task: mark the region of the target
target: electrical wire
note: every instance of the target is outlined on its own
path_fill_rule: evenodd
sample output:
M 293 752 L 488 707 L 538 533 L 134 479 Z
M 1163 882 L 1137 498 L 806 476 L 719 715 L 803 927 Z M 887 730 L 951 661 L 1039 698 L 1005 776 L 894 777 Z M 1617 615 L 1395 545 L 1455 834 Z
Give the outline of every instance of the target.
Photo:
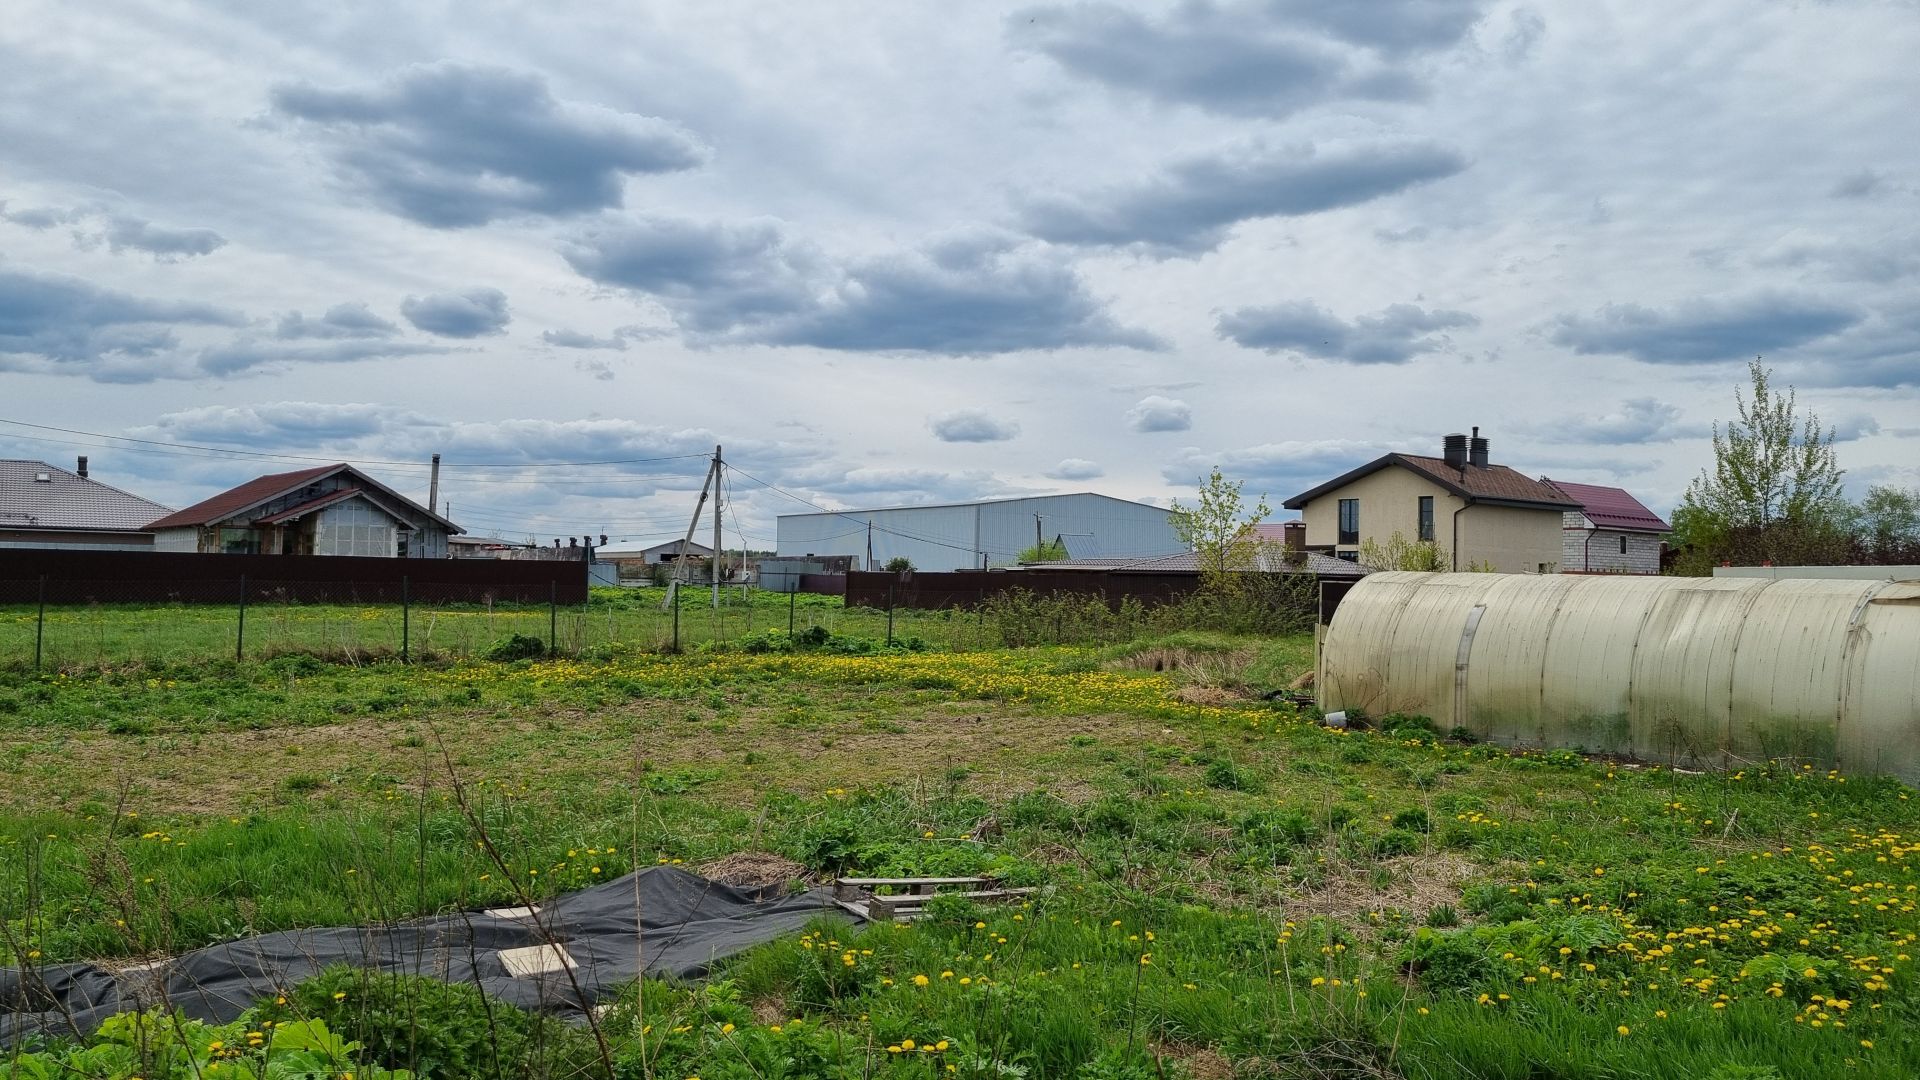
M 751 481 L 825 514 L 860 522 L 866 527 L 902 538 L 978 555 L 1010 554 L 1002 552 L 986 551 L 952 543 L 931 537 L 889 527 L 851 513 L 828 509 L 736 468 L 730 464 L 726 467 Z

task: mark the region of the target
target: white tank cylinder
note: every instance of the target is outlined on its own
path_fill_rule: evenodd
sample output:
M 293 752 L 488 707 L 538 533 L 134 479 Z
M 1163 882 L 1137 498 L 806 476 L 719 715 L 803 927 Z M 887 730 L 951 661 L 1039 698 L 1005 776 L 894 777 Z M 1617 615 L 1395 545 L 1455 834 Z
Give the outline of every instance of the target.
M 1846 580 L 1392 573 L 1369 574 L 1347 593 L 1324 637 L 1315 687 L 1322 710 L 1426 714 L 1443 730 L 1458 726 L 1489 742 L 1526 747 L 1570 747 L 1685 765 L 1727 767 L 1776 758 L 1831 764 L 1848 771 L 1886 773 L 1920 784 L 1920 583 Z

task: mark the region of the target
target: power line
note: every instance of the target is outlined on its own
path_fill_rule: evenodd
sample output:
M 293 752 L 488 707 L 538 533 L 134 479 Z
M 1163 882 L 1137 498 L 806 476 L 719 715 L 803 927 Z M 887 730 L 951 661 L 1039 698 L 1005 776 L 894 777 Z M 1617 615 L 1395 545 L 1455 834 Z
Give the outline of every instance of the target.
M 749 480 L 823 513 L 853 521 L 861 522 L 864 528 L 870 528 L 902 538 L 966 552 L 971 555 L 994 554 L 1007 554 L 1003 552 L 985 551 L 886 526 L 850 513 L 828 509 L 729 465 L 728 468 Z

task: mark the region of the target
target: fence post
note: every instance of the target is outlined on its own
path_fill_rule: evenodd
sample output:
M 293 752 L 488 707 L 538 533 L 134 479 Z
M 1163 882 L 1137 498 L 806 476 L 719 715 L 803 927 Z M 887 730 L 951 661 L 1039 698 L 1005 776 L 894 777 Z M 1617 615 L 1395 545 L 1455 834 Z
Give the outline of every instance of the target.
M 401 581 L 401 597 L 403 613 L 403 629 L 401 658 L 403 663 L 410 663 L 410 603 L 409 580 L 408 575 L 403 575 Z
M 793 636 L 795 629 L 795 606 L 797 594 L 797 590 L 789 590 L 789 636 Z
M 890 581 L 888 586 L 887 597 L 887 644 L 890 648 L 894 639 L 894 617 L 895 587 L 894 582 Z
M 550 579 L 550 623 L 548 656 L 556 655 L 557 647 L 557 581 Z
M 236 661 L 243 660 L 245 621 L 247 598 L 246 576 L 242 574 L 239 579 L 239 595 L 238 622 L 236 638 Z
M 36 628 L 34 666 L 36 672 L 40 670 L 42 663 L 47 575 L 43 574 L 39 576 L 38 611 L 36 622 Z

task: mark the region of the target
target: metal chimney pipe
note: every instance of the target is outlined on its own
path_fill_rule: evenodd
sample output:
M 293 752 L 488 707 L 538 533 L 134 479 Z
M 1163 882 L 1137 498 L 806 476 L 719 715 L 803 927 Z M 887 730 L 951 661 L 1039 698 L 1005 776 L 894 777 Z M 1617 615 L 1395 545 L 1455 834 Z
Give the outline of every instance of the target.
M 1462 470 L 1466 467 L 1468 459 L 1468 436 L 1458 433 L 1445 435 L 1443 442 L 1443 459 L 1448 468 Z
M 434 453 L 431 458 L 430 486 L 427 503 L 427 507 L 430 513 L 439 505 L 438 496 L 439 480 L 441 457 L 440 453 Z
M 1479 435 L 1479 429 L 1476 425 L 1472 430 L 1473 434 L 1469 442 L 1469 462 L 1473 467 L 1485 468 L 1489 467 L 1489 441 Z
M 77 476 L 83 479 L 88 478 L 88 456 L 79 454 L 77 462 Z

